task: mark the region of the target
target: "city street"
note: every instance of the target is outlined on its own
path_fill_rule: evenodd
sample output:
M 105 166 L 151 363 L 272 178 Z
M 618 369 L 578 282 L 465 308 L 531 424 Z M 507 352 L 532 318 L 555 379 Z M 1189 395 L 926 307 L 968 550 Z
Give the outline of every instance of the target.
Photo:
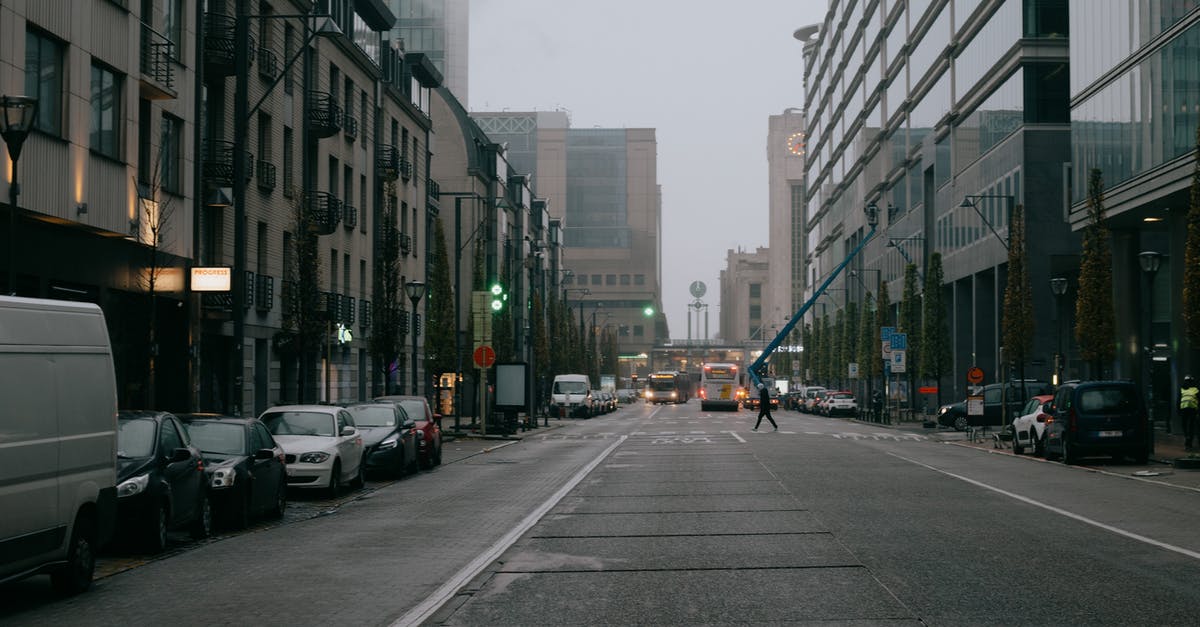
M 631 404 L 605 417 L 557 422 L 524 435 L 521 441 L 461 440 L 446 444 L 444 466 L 396 482 L 375 482 L 336 501 L 294 500 L 284 521 L 194 544 L 180 544 L 161 560 L 105 558 L 110 573 L 80 597 L 55 598 L 43 576 L 0 587 L 0 623 L 28 625 L 169 624 L 408 624 L 447 625 L 779 623 L 799 621 L 936 624 L 1193 624 L 1200 595 L 1200 472 L 1089 460 L 1077 468 L 964 442 L 960 435 L 912 427 L 896 428 L 780 411 L 778 432 L 752 432 L 754 413 L 701 412 L 695 400 L 686 406 Z

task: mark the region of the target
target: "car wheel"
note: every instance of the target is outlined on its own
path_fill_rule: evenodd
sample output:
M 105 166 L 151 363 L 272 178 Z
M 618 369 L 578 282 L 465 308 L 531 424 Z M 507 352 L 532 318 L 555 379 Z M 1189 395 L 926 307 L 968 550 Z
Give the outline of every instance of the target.
M 1073 450 L 1073 448 L 1069 443 L 1068 439 L 1064 438 L 1061 443 L 1062 449 L 1062 463 L 1069 465 L 1073 465 L 1077 463 L 1077 456 Z
M 1031 438 L 1033 446 L 1033 455 L 1040 457 L 1045 457 L 1046 455 L 1044 437 L 1040 438 L 1037 437 L 1036 432 L 1031 432 Z
M 336 498 L 341 490 L 341 469 L 340 460 L 335 461 L 335 462 L 331 472 L 329 483 L 327 487 L 327 493 L 330 498 Z
M 212 525 L 212 515 L 211 504 L 208 498 L 207 493 L 201 497 L 200 508 L 197 519 L 193 523 L 191 530 L 191 536 L 195 539 L 202 539 L 210 536 Z
M 70 541 L 67 563 L 60 568 L 51 573 L 51 581 L 54 588 L 63 594 L 71 595 L 80 593 L 90 588 L 95 568 L 94 534 L 91 518 L 81 513 L 76 517 Z
M 433 465 L 436 466 L 440 466 L 442 462 L 442 449 L 440 441 L 439 441 L 436 446 Z
M 151 553 L 158 553 L 166 549 L 167 541 L 168 512 L 165 504 L 160 503 L 152 513 L 150 518 L 147 522 L 148 526 L 143 542 L 146 550 Z
M 1026 449 L 1020 440 L 1020 432 L 1014 429 L 1012 436 L 1013 447 L 1013 451 L 1015 455 L 1022 455 Z
M 955 416 L 953 425 L 956 431 L 966 431 L 970 425 L 966 416 Z
M 351 482 L 351 487 L 356 490 L 362 489 L 365 485 L 365 457 L 364 460 L 360 460 L 357 471 Z
M 286 481 L 281 481 L 278 487 L 274 502 L 269 512 L 270 517 L 274 519 L 279 519 L 283 517 L 287 506 L 287 488 Z

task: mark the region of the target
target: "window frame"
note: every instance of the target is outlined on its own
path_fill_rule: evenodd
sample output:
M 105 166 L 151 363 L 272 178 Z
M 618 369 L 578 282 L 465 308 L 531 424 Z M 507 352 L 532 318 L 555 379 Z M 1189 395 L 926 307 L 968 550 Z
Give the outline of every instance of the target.
M 34 28 L 26 28 L 26 45 L 24 66 L 25 72 L 25 93 L 38 99 L 38 109 L 32 129 L 57 137 L 63 137 L 64 131 L 63 115 L 65 43 L 44 31 Z M 53 66 L 53 74 L 47 78 L 43 76 L 45 65 L 44 55 L 47 43 L 54 53 Z M 38 42 L 35 59 L 31 59 L 31 44 L 34 40 Z M 36 65 L 31 69 L 30 60 L 35 60 Z M 55 98 L 47 97 L 52 90 Z M 54 83 L 49 88 L 45 87 L 46 83 Z
M 89 150 L 94 154 L 120 161 L 123 147 L 121 140 L 123 105 L 122 91 L 124 83 L 124 76 L 108 66 L 93 60 L 90 66 L 89 77 L 90 92 L 89 141 Z M 111 106 L 107 109 L 103 108 L 103 98 L 97 95 L 97 75 L 98 71 L 101 85 L 100 94 L 104 91 L 104 79 L 109 76 L 112 82 L 109 88 L 113 96 Z M 105 111 L 110 118 L 111 128 L 105 129 L 103 123 Z M 110 133 L 111 145 L 104 141 L 106 131 Z

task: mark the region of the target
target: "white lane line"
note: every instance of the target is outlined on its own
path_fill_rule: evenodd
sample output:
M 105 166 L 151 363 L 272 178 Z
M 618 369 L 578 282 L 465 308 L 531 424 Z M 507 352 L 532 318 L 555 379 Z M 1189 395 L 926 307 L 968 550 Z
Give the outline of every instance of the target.
M 531 513 L 507 534 L 453 576 L 432 594 L 411 610 L 392 623 L 392 627 L 406 627 L 418 625 L 425 621 L 446 603 L 464 585 L 474 578 L 532 527 L 615 449 L 626 440 L 626 435 L 621 437 L 580 470 L 546 501 Z
M 1007 496 L 1011 498 L 1096 527 L 1123 536 L 1192 558 L 1200 560 L 1200 552 L 1194 551 L 1166 543 L 1112 526 L 1029 498 L 959 475 L 889 452 L 888 454 L 903 460 L 979 487 Z
M 744 439 L 734 431 L 727 431 L 724 433 L 728 433 L 741 443 L 746 443 L 746 440 Z

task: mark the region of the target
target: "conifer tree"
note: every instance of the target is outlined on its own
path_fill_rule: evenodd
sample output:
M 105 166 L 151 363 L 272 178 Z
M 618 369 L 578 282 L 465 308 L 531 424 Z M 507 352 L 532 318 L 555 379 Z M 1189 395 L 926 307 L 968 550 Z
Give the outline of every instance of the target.
M 937 385 L 938 390 L 936 404 L 941 405 L 941 379 L 951 367 L 950 340 L 942 289 L 944 277 L 941 254 L 936 252 L 931 255 L 926 274 L 923 295 L 923 308 L 919 372 L 922 377 L 933 380 Z
M 1092 169 L 1089 175 L 1087 207 L 1089 216 L 1089 223 L 1084 230 L 1078 293 L 1076 303 L 1076 323 L 1075 334 L 1082 359 L 1089 364 L 1092 377 L 1103 377 L 1105 366 L 1110 363 L 1115 353 L 1114 310 L 1112 292 L 1112 266 L 1109 231 L 1105 224 L 1104 187 L 1101 169 Z
M 1195 359 L 1200 348 L 1200 125 L 1198 125 L 1196 139 L 1197 157 L 1194 165 L 1193 176 L 1190 191 L 1190 203 L 1187 215 L 1187 227 L 1183 269 L 1182 312 L 1187 342 L 1191 351 L 1192 360 L 1189 365 L 1194 369 L 1197 365 Z
M 1002 325 L 1003 343 L 1007 363 L 1017 367 L 1019 380 L 1023 381 L 1025 377 L 1024 367 L 1028 356 L 1033 347 L 1034 322 L 1032 308 L 1032 296 L 1027 269 L 1028 265 L 1025 238 L 1024 207 L 1018 204 L 1013 211 L 1009 240 L 1007 282 L 1004 298 L 1004 305 Z

